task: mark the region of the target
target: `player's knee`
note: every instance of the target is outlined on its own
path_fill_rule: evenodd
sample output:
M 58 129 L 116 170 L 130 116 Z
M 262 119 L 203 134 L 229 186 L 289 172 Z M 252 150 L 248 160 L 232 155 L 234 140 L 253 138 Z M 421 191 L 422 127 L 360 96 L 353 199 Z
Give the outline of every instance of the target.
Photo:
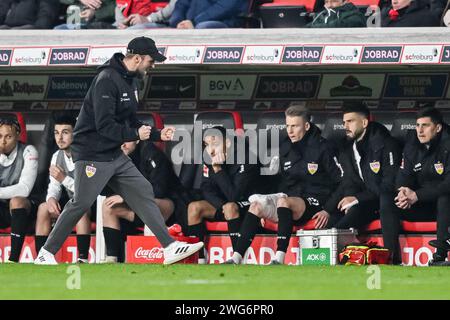
M 279 198 L 277 201 L 277 207 L 284 207 L 288 208 L 289 207 L 289 203 L 287 199 L 287 198 L 282 197 L 284 198 Z
M 223 212 L 226 220 L 229 220 L 237 218 L 239 215 L 239 208 L 237 204 L 233 202 L 231 202 L 224 204 L 222 207 Z
M 202 217 L 202 206 L 200 201 L 194 201 L 196 202 L 191 202 L 188 206 L 188 220 L 191 221 L 196 221 L 201 219 Z
M 256 202 L 252 202 L 250 205 L 248 212 L 248 214 L 252 214 L 256 216 L 257 217 L 261 218 L 262 216 L 262 207 L 260 203 Z
M 28 199 L 24 197 L 14 197 L 10 199 L 10 208 L 13 209 L 20 208 L 24 208 L 28 207 Z

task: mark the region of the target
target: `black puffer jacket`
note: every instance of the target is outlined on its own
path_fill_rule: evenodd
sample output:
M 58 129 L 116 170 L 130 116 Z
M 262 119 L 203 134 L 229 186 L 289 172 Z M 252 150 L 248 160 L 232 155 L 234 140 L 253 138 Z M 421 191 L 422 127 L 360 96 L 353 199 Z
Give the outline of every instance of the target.
M 381 23 L 382 27 L 438 27 L 440 23 L 440 20 L 425 4 L 418 0 L 413 0 L 409 6 L 398 10 L 397 9 L 398 15 L 397 19 L 392 20 L 389 15 L 389 11 L 393 8 L 389 6 L 382 10 L 381 17 Z
M 288 139 L 283 142 L 280 148 L 280 160 L 281 182 L 278 191 L 285 193 L 293 197 L 314 197 L 324 204 L 331 194 L 337 187 L 341 181 L 341 171 L 338 164 L 337 156 L 337 152 L 327 140 L 322 137 L 320 129 L 315 125 L 311 123 L 311 127 L 300 141 L 293 143 Z
M 378 200 L 381 194 L 395 194 L 395 178 L 399 167 L 401 154 L 401 149 L 396 141 L 391 137 L 389 132 L 383 125 L 376 122 L 370 122 L 365 135 L 362 140 L 356 143 L 356 147 L 361 158 L 360 163 L 361 172 L 363 179 L 360 175 L 355 156 L 353 141 L 349 142 L 340 154 L 340 163 L 342 166 L 344 174 L 344 179 L 332 197 L 327 203 L 326 211 L 331 212 L 336 209 L 337 205 L 342 198 L 348 196 L 355 196 L 359 202 L 374 201 Z
M 52 29 L 58 16 L 60 4 L 58 0 L 0 0 L 0 25 L 5 25 L 12 27 L 29 26 L 29 28 L 42 29 Z
M 122 155 L 121 144 L 128 141 L 135 141 L 139 139 L 138 128 L 143 124 L 135 117 L 138 106 L 138 97 L 137 76 L 136 72 L 129 72 L 123 63 L 124 54 L 116 53 L 112 58 L 99 68 L 99 72 L 92 82 L 80 111 L 74 131 L 72 150 L 74 160 L 103 161 L 112 161 Z M 160 130 L 151 130 L 151 140 L 155 141 L 160 138 Z
M 444 194 L 450 194 L 450 137 L 449 132 L 450 128 L 445 124 L 442 131 L 432 140 L 428 146 L 419 142 L 416 134 L 410 136 L 403 151 L 403 155 L 402 164 L 398 173 L 396 183 L 398 187 L 408 187 L 416 191 L 417 196 L 420 201 L 432 201 Z

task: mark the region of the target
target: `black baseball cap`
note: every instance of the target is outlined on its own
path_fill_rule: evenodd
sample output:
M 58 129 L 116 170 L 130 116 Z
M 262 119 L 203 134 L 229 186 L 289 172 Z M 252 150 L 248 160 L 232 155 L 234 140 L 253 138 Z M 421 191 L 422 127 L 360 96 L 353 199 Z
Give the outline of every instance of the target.
M 150 38 L 142 36 L 143 37 L 137 37 L 131 40 L 128 44 L 127 49 L 127 53 L 134 54 L 144 55 L 148 55 L 158 62 L 162 62 L 166 60 L 166 57 L 159 52 L 154 41 Z

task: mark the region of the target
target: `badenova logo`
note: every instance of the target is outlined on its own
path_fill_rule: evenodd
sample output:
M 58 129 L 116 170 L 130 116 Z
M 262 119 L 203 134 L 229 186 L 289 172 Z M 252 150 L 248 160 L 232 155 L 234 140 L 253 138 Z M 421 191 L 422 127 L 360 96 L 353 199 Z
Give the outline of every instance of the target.
M 301 264 L 304 265 L 330 265 L 331 263 L 331 259 L 330 248 L 302 248 L 301 251 Z
M 281 60 L 282 51 L 283 47 L 281 46 L 247 46 L 244 54 L 243 63 L 250 64 L 278 64 Z
M 12 50 L 0 50 L 0 66 L 9 66 L 11 57 Z
M 14 51 L 11 66 L 43 66 L 47 65 L 49 54 L 50 48 L 16 48 Z
M 84 65 L 86 62 L 88 52 L 88 48 L 53 48 L 50 55 L 50 60 L 49 65 Z
M 205 48 L 204 46 L 169 46 L 166 54 L 167 60 L 163 63 L 168 64 L 200 64 L 202 60 L 203 55 Z
M 326 64 L 357 64 L 359 61 L 362 49 L 362 46 L 354 46 L 348 45 L 350 46 L 325 46 L 324 52 L 322 56 L 321 63 Z
M 443 53 L 442 57 L 441 62 L 450 62 L 450 46 L 444 46 L 443 51 Z
M 244 47 L 240 46 L 241 47 L 208 47 L 207 46 L 203 63 L 240 63 Z
M 361 62 L 366 63 L 394 63 L 399 62 L 402 48 L 402 46 L 368 46 L 364 48 L 362 56 Z
M 84 99 L 91 84 L 94 76 L 84 76 L 74 75 L 72 76 L 51 76 L 49 83 L 49 87 L 47 95 L 47 100 L 80 100 Z
M 302 62 L 315 63 L 320 63 L 320 58 L 324 47 L 302 46 L 290 46 L 285 48 L 282 60 L 283 63 L 298 63 Z
M 112 57 L 115 53 L 120 52 L 124 54 L 126 53 L 126 47 L 95 47 L 90 50 L 87 64 L 90 65 L 101 65 L 103 64 Z
M 401 62 L 404 63 L 438 63 L 441 55 L 442 46 L 438 45 L 406 45 L 405 44 Z

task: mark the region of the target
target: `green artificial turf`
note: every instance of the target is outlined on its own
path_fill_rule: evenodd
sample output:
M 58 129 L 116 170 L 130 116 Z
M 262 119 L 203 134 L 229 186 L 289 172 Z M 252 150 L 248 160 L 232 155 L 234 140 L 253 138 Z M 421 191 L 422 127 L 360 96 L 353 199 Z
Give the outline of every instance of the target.
M 240 266 L 226 265 L 135 265 L 129 264 L 107 265 L 75 265 L 37 266 L 29 264 L 1 264 L 0 269 L 0 299 L 181 299 L 368 299 L 450 299 L 450 267 L 405 267 L 381 266 L 379 270 L 379 282 L 373 272 L 368 273 L 367 267 L 321 266 L 264 266 L 244 265 Z M 81 289 L 68 289 L 78 285 Z

